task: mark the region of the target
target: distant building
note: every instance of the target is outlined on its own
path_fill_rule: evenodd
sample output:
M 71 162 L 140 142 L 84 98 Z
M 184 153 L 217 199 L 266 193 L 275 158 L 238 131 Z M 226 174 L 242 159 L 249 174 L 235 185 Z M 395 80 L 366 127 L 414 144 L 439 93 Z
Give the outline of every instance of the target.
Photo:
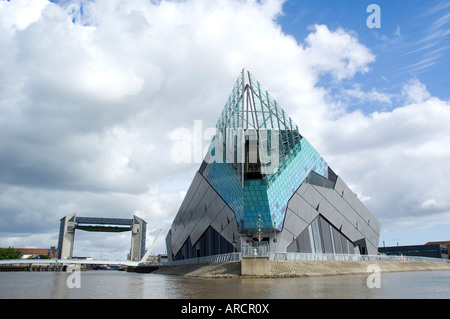
M 152 262 L 156 263 L 167 262 L 168 260 L 168 258 L 166 254 L 160 254 L 156 255 L 149 255 L 146 260 L 146 262 Z
M 46 256 L 50 258 L 57 258 L 57 250 L 55 246 L 53 246 L 48 249 L 28 248 L 15 248 L 15 250 L 17 250 L 21 252 L 21 254 L 27 258 L 31 257 L 31 258 L 39 256 Z
M 216 133 L 211 142 L 209 149 L 186 194 L 166 238 L 167 251 L 169 260 L 180 260 L 242 251 L 254 243 L 269 246 L 270 251 L 287 252 L 342 254 L 362 254 L 377 255 L 380 227 L 378 221 L 307 140 L 300 133 L 299 128 L 280 106 L 251 74 L 243 70 L 235 84 L 216 125 Z
M 435 244 L 446 245 L 447 247 L 447 251 L 450 252 L 450 241 L 437 241 L 433 242 L 428 242 L 424 245 L 437 245 Z
M 389 256 L 416 256 L 421 257 L 440 258 L 444 258 L 448 259 L 449 258 L 447 246 L 442 244 L 428 244 L 423 245 L 394 246 L 386 247 L 379 247 L 378 251 L 381 254 L 385 254 Z

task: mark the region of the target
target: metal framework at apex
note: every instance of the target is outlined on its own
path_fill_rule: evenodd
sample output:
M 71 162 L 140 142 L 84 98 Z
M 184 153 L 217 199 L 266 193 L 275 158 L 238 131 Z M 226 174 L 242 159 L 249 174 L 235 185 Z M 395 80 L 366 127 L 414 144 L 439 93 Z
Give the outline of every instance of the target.
M 146 222 L 142 219 L 134 215 L 131 219 L 110 218 L 88 217 L 77 217 L 75 213 L 63 217 L 60 221 L 60 228 L 58 244 L 58 259 L 69 259 L 73 257 L 73 252 L 75 229 L 98 232 L 119 232 L 132 231 L 131 246 L 129 260 L 134 261 L 140 261 L 145 254 L 146 232 Z
M 314 148 L 300 133 L 298 127 L 282 108 L 250 73 L 242 69 L 216 125 L 216 133 L 211 142 L 209 149 L 192 182 L 166 237 L 168 259 L 177 260 L 235 252 L 242 252 L 245 247 L 253 243 L 270 245 L 270 251 L 339 254 L 377 254 L 380 226 L 378 221 Z

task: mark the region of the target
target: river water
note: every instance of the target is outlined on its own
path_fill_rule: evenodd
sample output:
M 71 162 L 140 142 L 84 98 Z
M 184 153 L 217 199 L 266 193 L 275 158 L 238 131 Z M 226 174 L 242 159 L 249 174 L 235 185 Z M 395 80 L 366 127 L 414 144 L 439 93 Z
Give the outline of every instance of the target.
M 393 299 L 397 298 L 408 299 L 450 299 L 450 271 L 424 271 L 389 273 L 380 273 L 379 281 L 380 287 L 369 288 L 367 282 L 369 274 L 327 276 L 319 277 L 285 278 L 278 279 L 244 278 L 211 279 L 186 277 L 169 275 L 129 273 L 115 270 L 99 270 L 70 273 L 60 272 L 0 272 L 0 299 L 19 298 L 33 299 L 37 298 L 54 299 L 213 299 L 298 299 L 318 298 L 375 299 Z

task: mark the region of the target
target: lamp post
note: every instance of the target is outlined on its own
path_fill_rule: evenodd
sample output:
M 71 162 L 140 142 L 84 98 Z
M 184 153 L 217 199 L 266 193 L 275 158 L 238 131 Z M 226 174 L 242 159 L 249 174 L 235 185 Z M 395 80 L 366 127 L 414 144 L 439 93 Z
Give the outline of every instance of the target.
M 273 239 L 274 245 L 274 252 L 276 253 L 277 251 L 276 246 L 277 242 L 276 233 L 277 224 L 278 223 L 274 222 L 274 241 Z
M 258 215 L 258 241 L 260 244 L 261 240 L 261 215 Z

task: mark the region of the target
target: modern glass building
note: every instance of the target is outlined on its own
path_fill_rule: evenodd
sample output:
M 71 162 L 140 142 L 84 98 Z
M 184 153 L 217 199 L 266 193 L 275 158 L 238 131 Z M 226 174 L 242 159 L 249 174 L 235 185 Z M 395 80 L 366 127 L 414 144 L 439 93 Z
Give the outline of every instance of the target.
M 235 84 L 216 125 L 216 133 L 211 142 L 209 149 L 192 182 L 169 231 L 166 240 L 169 259 L 176 260 L 220 254 L 242 250 L 244 246 L 267 241 L 271 251 L 343 254 L 377 254 L 380 226 L 377 220 L 305 138 L 300 134 L 298 126 L 251 74 L 243 69 Z

